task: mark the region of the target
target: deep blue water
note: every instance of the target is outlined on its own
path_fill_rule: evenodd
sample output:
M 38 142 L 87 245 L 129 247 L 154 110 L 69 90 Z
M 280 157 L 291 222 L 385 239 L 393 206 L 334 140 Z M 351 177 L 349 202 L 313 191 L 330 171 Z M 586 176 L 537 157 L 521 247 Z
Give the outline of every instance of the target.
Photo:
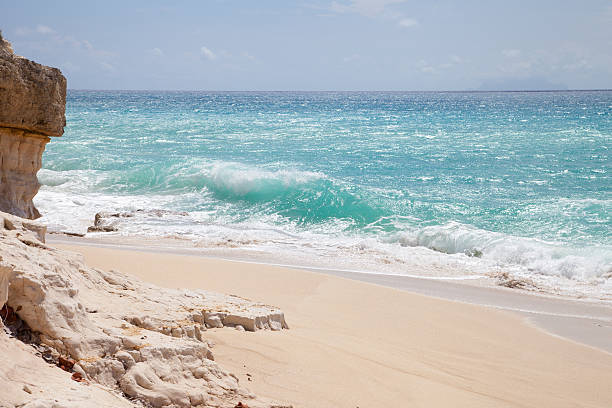
M 68 91 L 66 135 L 49 143 L 40 177 L 43 186 L 37 204 L 50 215 L 46 218 L 56 229 L 83 230 L 93 213 L 100 210 L 164 209 L 180 212 L 174 217 L 142 217 L 136 220 L 150 234 L 182 234 L 194 239 L 201 237 L 221 241 L 231 239 L 246 247 L 262 243 L 283 245 L 284 235 L 298 248 L 323 243 L 346 248 L 363 239 L 390 253 L 423 245 L 439 252 L 472 254 L 505 265 L 517 265 L 534 274 L 557 275 L 580 279 L 605 276 L 612 270 L 610 149 L 612 145 L 612 92 L 438 93 L 337 92 L 307 93 L 243 93 Z

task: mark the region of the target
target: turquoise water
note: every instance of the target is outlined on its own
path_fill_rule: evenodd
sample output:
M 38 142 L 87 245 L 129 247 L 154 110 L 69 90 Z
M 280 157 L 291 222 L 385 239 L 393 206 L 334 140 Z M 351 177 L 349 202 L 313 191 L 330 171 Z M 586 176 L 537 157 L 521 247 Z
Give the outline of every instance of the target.
M 426 247 L 440 253 L 482 258 L 496 265 L 523 268 L 525 274 L 557 276 L 580 280 L 607 279 L 612 271 L 610 149 L 612 145 L 612 92 L 444 93 L 272 93 L 69 91 L 65 136 L 48 144 L 39 178 L 43 186 L 36 201 L 52 229 L 84 231 L 96 211 L 171 210 L 165 216 L 137 216 L 120 229 L 125 233 L 184 236 L 205 247 L 230 242 L 239 247 L 319 248 L 319 256 L 332 248 L 335 257 L 340 249 L 362 248 L 365 241 L 371 250 L 397 255 L 398 265 L 410 258 L 409 248 Z

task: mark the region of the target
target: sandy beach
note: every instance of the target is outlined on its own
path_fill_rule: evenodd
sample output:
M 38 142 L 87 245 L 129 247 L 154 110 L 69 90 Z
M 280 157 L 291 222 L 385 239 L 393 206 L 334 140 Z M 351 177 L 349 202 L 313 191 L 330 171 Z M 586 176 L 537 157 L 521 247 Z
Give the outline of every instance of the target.
M 103 269 L 114 269 L 130 273 L 155 284 L 168 287 L 204 288 L 277 305 L 284 310 L 290 331 L 248 333 L 232 330 L 207 330 L 206 337 L 213 341 L 216 361 L 233 373 L 256 394 L 304 407 L 377 407 L 400 406 L 429 407 L 444 406 L 467 407 L 612 407 L 612 354 L 606 352 L 606 325 L 574 314 L 578 309 L 605 316 L 609 310 L 603 306 L 578 304 L 561 300 L 535 301 L 527 294 L 536 313 L 509 312 L 499 308 L 468 304 L 461 297 L 478 298 L 470 292 L 485 293 L 481 288 L 462 289 L 442 281 L 439 286 L 421 285 L 421 289 L 400 290 L 344 277 L 274 266 L 142 250 L 109 248 L 50 240 L 52 245 L 82 254 L 89 265 Z M 438 297 L 456 298 L 452 301 L 414 293 L 419 291 Z M 482 295 L 481 304 L 491 301 L 490 295 Z M 587 326 L 601 327 L 601 330 L 582 330 Z M 516 307 L 516 297 L 506 300 Z
M 612 408 L 612 186 L 610 177 L 612 142 L 612 5 L 605 1 L 562 4 L 499 2 L 409 2 L 402 0 L 329 0 L 313 2 L 120 2 L 69 2 L 12 2 L 3 6 L 0 30 L 0 408 L 364 408 L 415 407 Z

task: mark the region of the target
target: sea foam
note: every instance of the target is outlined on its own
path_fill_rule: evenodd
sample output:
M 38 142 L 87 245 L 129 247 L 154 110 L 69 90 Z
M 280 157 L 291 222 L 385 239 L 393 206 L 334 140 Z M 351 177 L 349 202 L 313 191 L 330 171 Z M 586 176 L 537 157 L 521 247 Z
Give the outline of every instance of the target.
M 581 291 L 610 292 L 612 245 L 610 235 L 612 207 L 608 154 L 612 132 L 612 111 L 602 109 L 612 101 L 612 92 L 521 93 L 269 93 L 131 92 L 69 91 L 66 133 L 48 146 L 39 176 L 42 186 L 35 200 L 51 230 L 85 233 L 97 211 L 128 212 L 135 216 L 118 220 L 119 234 L 182 237 L 202 251 L 230 250 L 264 254 L 279 263 L 292 259 L 296 264 L 384 273 L 451 278 L 515 276 L 549 288 L 579 286 Z

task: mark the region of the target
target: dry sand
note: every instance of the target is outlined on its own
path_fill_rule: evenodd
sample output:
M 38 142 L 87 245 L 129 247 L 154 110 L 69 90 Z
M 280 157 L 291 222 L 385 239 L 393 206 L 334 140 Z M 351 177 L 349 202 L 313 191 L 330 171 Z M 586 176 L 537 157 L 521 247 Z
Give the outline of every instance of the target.
M 265 331 L 249 333 L 226 329 L 208 330 L 205 336 L 216 343 L 213 351 L 218 362 L 235 373 L 248 388 L 260 395 L 293 403 L 297 407 L 537 407 L 612 407 L 612 354 L 551 335 L 533 326 L 520 314 L 486 307 L 445 300 L 329 275 L 266 265 L 226 261 L 194 256 L 63 244 L 56 246 L 82 253 L 90 266 L 128 272 L 161 286 L 201 288 L 234 294 L 276 305 L 283 309 L 291 329 L 280 332 Z

